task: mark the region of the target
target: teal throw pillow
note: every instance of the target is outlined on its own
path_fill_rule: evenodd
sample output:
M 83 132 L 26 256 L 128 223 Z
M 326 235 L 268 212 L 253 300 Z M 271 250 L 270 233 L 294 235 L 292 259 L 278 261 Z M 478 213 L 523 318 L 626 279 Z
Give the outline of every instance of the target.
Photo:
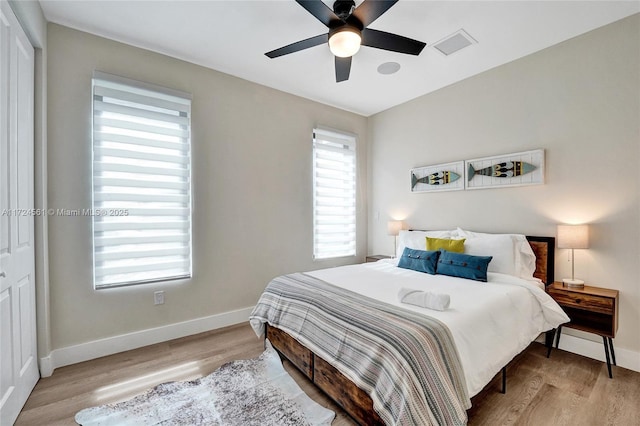
M 432 275 L 436 274 L 436 267 L 438 259 L 440 253 L 437 251 L 427 251 L 405 248 L 397 266 L 400 267 L 430 274 Z
M 483 282 L 487 282 L 487 268 L 493 256 L 476 256 L 465 254 L 451 252 L 444 250 L 440 250 L 440 255 L 437 264 L 436 272 L 439 274 L 469 279 Z

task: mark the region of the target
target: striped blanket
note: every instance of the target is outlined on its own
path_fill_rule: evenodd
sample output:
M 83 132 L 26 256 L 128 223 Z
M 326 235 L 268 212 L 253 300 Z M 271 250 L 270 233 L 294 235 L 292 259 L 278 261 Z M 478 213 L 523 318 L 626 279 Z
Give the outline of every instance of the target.
M 467 423 L 466 409 L 471 406 L 459 357 L 450 332 L 446 326 L 436 319 L 384 303 L 335 286 L 306 274 L 298 273 L 279 277 L 269 283 L 250 316 L 250 322 L 255 332 L 260 336 L 264 333 L 264 322 L 283 330 L 333 366 L 371 396 L 376 411 L 387 425 L 463 425 Z

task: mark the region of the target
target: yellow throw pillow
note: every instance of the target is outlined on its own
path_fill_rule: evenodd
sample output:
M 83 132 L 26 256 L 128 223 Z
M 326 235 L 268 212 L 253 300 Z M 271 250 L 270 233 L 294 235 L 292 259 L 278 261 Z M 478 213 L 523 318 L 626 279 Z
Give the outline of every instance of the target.
M 440 249 L 446 250 L 450 252 L 460 253 L 464 253 L 464 245 L 465 239 L 447 239 L 426 237 L 426 249 L 429 251 L 436 251 Z

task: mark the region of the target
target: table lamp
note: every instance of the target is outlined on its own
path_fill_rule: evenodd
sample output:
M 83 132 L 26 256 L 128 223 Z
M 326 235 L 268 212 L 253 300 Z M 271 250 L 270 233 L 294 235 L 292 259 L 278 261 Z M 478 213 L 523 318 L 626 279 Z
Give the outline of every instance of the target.
M 564 285 L 571 287 L 584 287 L 584 280 L 576 279 L 574 273 L 574 249 L 585 249 L 589 247 L 588 234 L 588 225 L 557 225 L 557 247 L 562 248 L 571 249 L 571 261 L 572 271 L 571 278 L 564 278 L 563 281 Z
M 399 235 L 399 231 L 402 229 L 403 223 L 402 221 L 388 221 L 387 226 L 387 234 L 394 237 L 394 249 L 393 256 L 391 257 L 396 257 L 397 245 L 397 236 Z

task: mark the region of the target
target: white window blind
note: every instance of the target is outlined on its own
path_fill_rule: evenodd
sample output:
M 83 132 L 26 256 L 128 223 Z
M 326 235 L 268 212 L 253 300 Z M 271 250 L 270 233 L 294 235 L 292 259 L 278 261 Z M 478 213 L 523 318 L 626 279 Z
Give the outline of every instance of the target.
M 313 166 L 314 204 L 313 212 L 314 216 L 314 259 L 320 259 L 348 256 L 355 256 L 356 252 L 356 140 L 353 136 L 323 129 L 314 129 L 313 142 Z
M 93 81 L 93 211 L 94 283 L 96 289 L 191 277 L 191 188 L 190 165 L 190 118 L 191 96 L 187 94 L 95 71 Z

